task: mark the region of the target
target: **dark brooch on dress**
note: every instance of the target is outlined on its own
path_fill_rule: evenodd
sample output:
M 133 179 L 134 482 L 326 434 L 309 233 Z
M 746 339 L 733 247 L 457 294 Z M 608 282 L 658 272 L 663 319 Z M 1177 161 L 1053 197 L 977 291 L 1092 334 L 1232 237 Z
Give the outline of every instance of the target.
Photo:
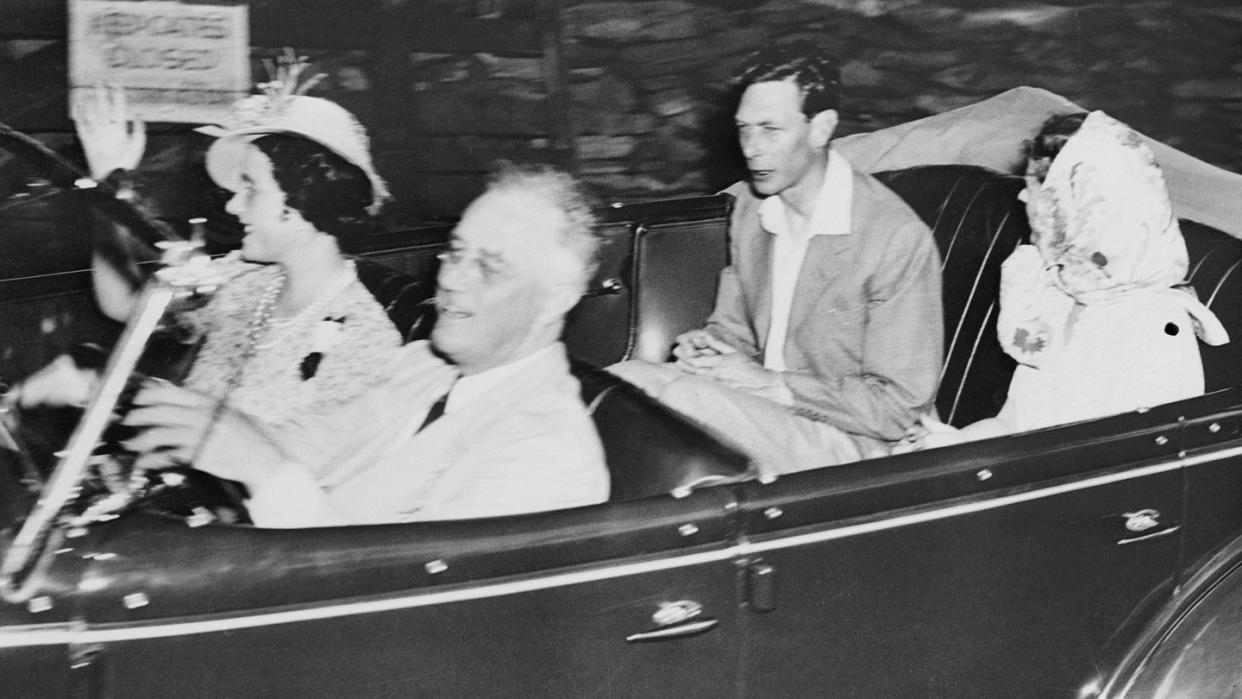
M 343 339 L 345 316 L 335 317 L 328 316 L 317 322 L 313 330 L 312 339 L 312 352 L 305 356 L 300 365 L 300 370 L 303 381 L 308 380 L 315 375 L 326 351 L 337 344 Z

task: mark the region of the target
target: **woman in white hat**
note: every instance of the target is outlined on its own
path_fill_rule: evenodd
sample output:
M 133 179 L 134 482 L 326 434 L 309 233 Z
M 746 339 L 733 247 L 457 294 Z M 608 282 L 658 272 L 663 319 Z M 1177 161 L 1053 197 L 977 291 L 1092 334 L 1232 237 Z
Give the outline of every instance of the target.
M 383 308 L 358 279 L 356 262 L 345 255 L 352 243 L 372 229 L 375 214 L 389 193 L 373 167 L 366 132 L 348 111 L 330 101 L 301 94 L 295 87 L 304 62 L 288 64 L 276 80 L 259 86 L 265 91 L 238 102 L 228 125 L 199 129 L 218 138 L 206 153 L 206 168 L 215 182 L 233 192 L 225 208 L 245 226 L 241 250 L 216 263 L 229 280 L 203 308 L 180 315 L 177 322 L 204 341 L 183 385 L 228 403 L 273 425 L 349 400 L 368 385 L 383 379 L 386 360 L 404 339 Z M 119 168 L 132 169 L 141 157 L 145 142 L 143 125 L 130 118 L 121 91 L 99 87 L 75 104 L 74 119 L 95 178 Z M 96 257 L 96 289 L 101 308 L 114 318 L 126 317 L 136 294 L 100 256 Z

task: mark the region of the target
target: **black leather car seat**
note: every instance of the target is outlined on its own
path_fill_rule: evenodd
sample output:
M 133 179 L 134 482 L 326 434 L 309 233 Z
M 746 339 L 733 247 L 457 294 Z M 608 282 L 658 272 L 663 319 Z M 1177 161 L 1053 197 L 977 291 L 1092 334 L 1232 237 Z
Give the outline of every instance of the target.
M 655 401 L 633 386 L 606 372 L 577 361 L 573 371 L 582 383 L 582 394 L 604 446 L 611 479 L 611 500 L 626 500 L 668 493 L 678 496 L 696 487 L 739 481 L 752 475 L 748 457 L 723 444 L 695 423 Z
M 1025 209 L 1016 196 L 1024 186 L 1024 179 L 973 166 L 925 166 L 876 174 L 878 178 L 901 196 L 932 230 L 942 259 L 942 296 L 945 325 L 945 360 L 942 367 L 936 404 L 941 419 L 958 427 L 996 414 L 1004 403 L 1015 362 L 1003 352 L 995 338 L 1001 264 L 1018 244 L 1030 238 Z
M 1180 223 L 1187 246 L 1190 263 L 1189 280 L 1200 298 L 1217 316 L 1229 334 L 1231 342 L 1220 346 L 1211 346 L 1200 343 L 1200 353 L 1203 360 L 1206 391 L 1211 391 L 1242 385 L 1242 271 L 1238 270 L 1242 262 L 1242 241 L 1212 227 L 1183 219 Z

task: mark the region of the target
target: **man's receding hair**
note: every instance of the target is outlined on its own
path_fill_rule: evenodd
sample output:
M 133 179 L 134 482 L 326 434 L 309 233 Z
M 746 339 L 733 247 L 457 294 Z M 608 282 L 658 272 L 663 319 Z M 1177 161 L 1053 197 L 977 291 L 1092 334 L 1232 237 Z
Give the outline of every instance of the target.
M 562 215 L 563 225 L 553 238 L 559 245 L 571 253 L 581 266 L 580 280 L 584 290 L 597 266 L 597 255 L 600 241 L 595 232 L 596 217 L 593 212 L 592 200 L 579 181 L 567 173 L 549 165 L 512 164 L 507 162 L 500 164 L 489 178 L 485 193 L 514 193 L 542 199 Z
M 732 81 L 738 95 L 755 83 L 791 80 L 798 88 L 802 96 L 802 112 L 809 118 L 825 110 L 838 108 L 840 100 L 840 70 L 836 59 L 821 47 L 809 41 L 799 41 L 788 44 L 771 46 L 758 50 L 747 57 L 743 68 Z

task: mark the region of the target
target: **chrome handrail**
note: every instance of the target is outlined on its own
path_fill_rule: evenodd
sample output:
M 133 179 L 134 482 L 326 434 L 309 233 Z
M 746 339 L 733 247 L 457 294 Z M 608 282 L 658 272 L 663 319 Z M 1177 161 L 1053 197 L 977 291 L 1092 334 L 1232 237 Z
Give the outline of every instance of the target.
M 215 285 L 195 283 L 179 272 L 187 267 L 204 266 L 191 264 L 198 256 L 196 242 L 185 241 L 164 244 L 163 268 L 145 283 L 121 335 L 109 358 L 107 365 L 78 424 L 35 505 L 0 560 L 0 599 L 12 603 L 26 602 L 38 591 L 42 575 L 56 547 L 48 545 L 49 537 L 66 505 L 76 497 L 92 456 L 151 337 L 168 307 L 177 297 L 210 290 Z

